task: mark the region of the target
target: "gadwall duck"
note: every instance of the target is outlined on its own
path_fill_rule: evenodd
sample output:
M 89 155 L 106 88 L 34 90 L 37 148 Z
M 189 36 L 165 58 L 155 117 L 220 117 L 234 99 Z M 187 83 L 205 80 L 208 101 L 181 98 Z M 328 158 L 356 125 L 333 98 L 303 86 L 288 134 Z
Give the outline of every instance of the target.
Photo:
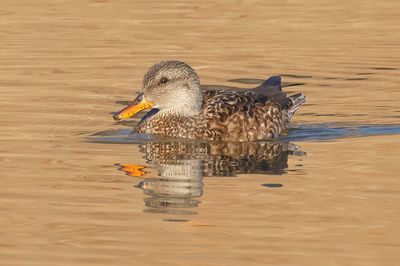
M 185 63 L 178 61 L 165 61 L 153 65 L 144 76 L 143 83 L 143 90 L 130 105 L 113 116 L 115 120 L 126 119 L 145 109 L 151 109 L 142 119 L 135 128 L 134 132 L 177 138 L 234 141 L 251 141 L 272 139 L 287 131 L 289 121 L 296 111 L 305 101 L 305 96 L 301 93 L 288 96 L 282 92 L 280 76 L 273 76 L 254 89 L 232 90 L 224 90 L 218 89 L 202 90 L 199 78 L 195 70 Z

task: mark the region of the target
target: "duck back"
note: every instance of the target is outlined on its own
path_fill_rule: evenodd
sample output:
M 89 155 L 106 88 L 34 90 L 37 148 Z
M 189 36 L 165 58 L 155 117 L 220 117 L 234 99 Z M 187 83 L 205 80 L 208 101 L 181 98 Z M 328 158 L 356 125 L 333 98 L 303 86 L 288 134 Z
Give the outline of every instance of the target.
M 257 87 L 253 89 L 233 90 L 209 90 L 204 92 L 203 109 L 203 113 L 206 118 L 208 130 L 214 132 L 213 136 L 218 136 L 219 139 L 233 141 L 251 141 L 273 139 L 286 131 L 290 120 L 296 111 L 305 101 L 305 96 L 301 93 L 296 94 L 289 96 L 282 91 L 281 80 L 281 76 L 273 76 Z

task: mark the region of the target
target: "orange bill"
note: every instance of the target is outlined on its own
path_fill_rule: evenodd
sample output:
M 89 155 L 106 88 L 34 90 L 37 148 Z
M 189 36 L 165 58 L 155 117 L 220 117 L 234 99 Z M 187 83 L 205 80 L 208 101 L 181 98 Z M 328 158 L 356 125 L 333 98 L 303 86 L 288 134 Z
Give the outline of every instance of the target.
M 113 116 L 114 120 L 118 121 L 119 120 L 125 119 L 133 116 L 139 112 L 146 109 L 149 109 L 155 105 L 152 102 L 148 101 L 144 98 L 143 93 L 140 93 L 132 103 L 123 109 Z
M 146 166 L 131 164 L 116 164 L 121 168 L 119 169 L 123 171 L 127 174 L 126 175 L 134 177 L 140 177 L 146 174 L 147 173 L 143 170 L 145 167 Z

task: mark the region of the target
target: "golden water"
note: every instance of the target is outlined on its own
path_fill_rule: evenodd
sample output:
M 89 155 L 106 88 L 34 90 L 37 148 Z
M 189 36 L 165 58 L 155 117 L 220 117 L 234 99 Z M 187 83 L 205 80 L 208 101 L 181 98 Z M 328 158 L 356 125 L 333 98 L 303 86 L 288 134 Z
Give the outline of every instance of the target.
M 98 0 L 72 1 L 68 0 L 50 1 L 2 0 L 0 10 L 0 164 L 1 170 L 0 265 L 363 265 L 398 265 L 400 242 L 400 165 L 400 135 L 375 134 L 315 140 L 293 139 L 290 144 L 298 146 L 298 153 L 278 149 L 280 158 L 275 171 L 247 171 L 247 167 L 227 171 L 231 176 L 204 176 L 202 158 L 180 158 L 180 164 L 193 178 L 190 184 L 172 183 L 162 179 L 163 174 L 177 166 L 173 163 L 163 166 L 158 164 L 151 147 L 129 143 L 91 141 L 89 137 L 97 132 L 130 128 L 123 124 L 114 124 L 111 113 L 123 107 L 116 102 L 132 100 L 140 88 L 142 76 L 153 63 L 168 59 L 184 60 L 197 70 L 203 84 L 252 87 L 242 83 L 249 79 L 261 79 L 281 73 L 284 83 L 305 83 L 300 86 L 286 87 L 287 92 L 305 92 L 308 101 L 293 118 L 296 125 L 367 125 L 399 126 L 400 122 L 400 22 L 398 1 L 315 1 L 118 1 Z M 147 167 L 130 175 L 123 173 L 133 164 Z M 219 163 L 220 153 L 206 153 L 207 158 Z

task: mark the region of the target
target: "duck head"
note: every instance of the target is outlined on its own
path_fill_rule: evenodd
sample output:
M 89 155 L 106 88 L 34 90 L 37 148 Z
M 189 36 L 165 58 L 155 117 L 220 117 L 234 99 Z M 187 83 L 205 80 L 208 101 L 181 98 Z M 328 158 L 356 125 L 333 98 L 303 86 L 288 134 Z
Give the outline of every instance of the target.
M 163 61 L 152 66 L 145 75 L 143 81 L 143 87 L 142 91 L 131 104 L 114 115 L 114 120 L 121 120 L 131 117 L 142 110 L 153 108 L 159 109 L 159 113 L 168 112 L 182 116 L 192 116 L 197 114 L 201 111 L 202 99 L 202 93 L 198 76 L 195 71 L 190 66 L 183 62 L 177 61 Z

